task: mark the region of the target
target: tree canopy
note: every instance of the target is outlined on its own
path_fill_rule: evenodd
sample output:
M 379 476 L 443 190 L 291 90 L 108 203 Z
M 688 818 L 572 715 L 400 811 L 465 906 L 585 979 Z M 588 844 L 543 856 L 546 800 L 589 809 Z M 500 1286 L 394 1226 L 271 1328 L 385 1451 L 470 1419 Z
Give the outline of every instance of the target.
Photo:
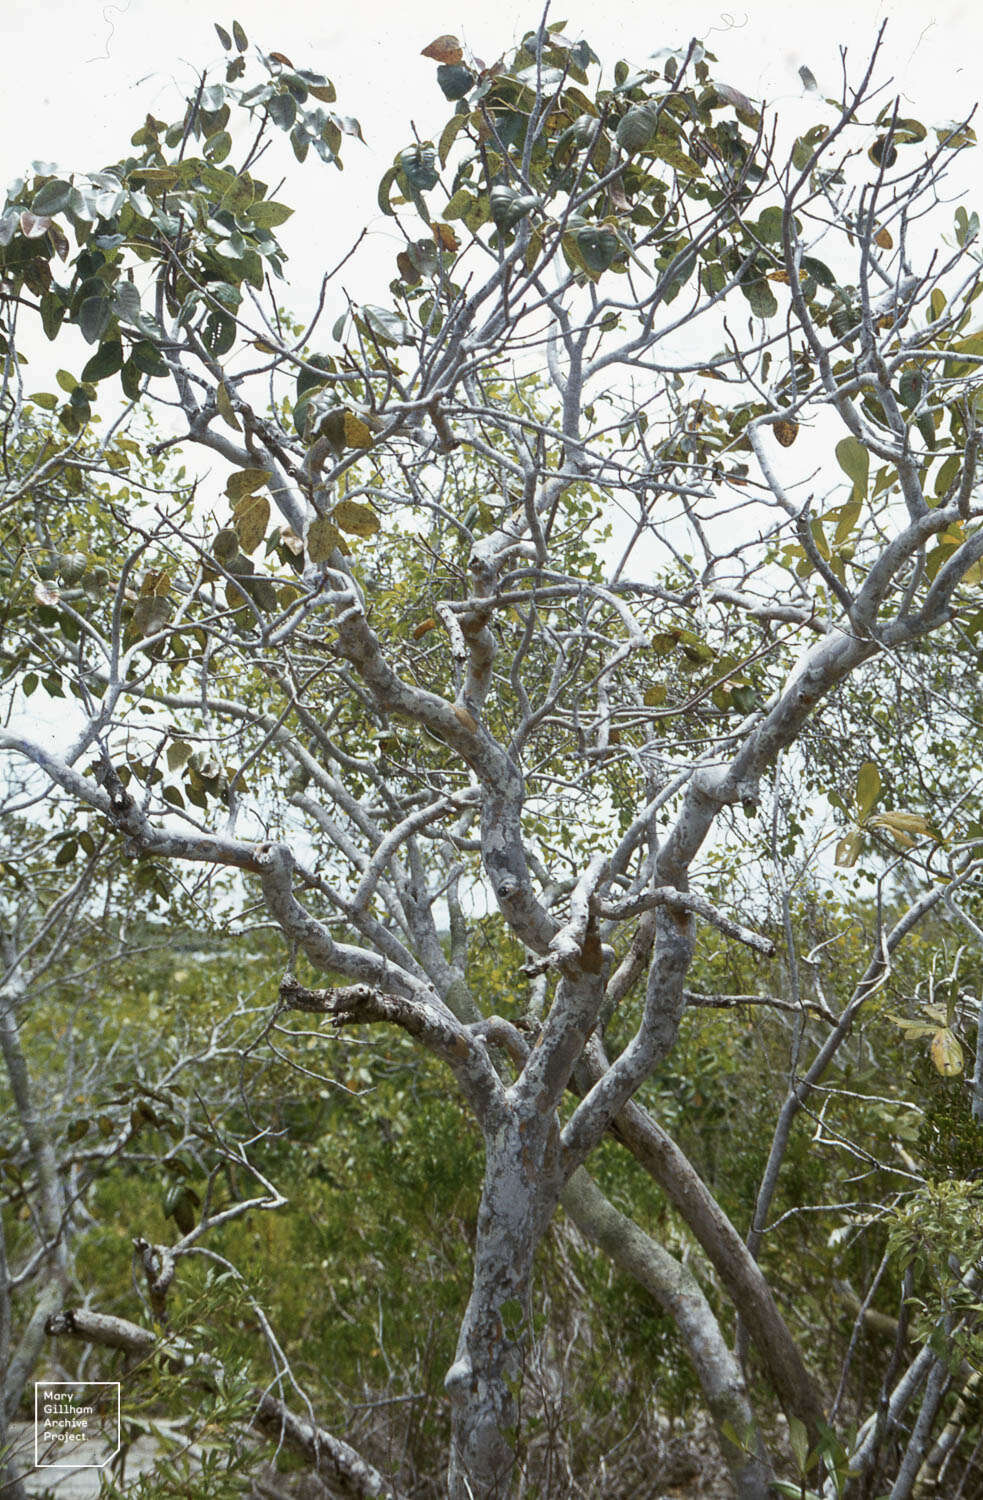
M 224 1293 L 205 1285 L 197 1329 L 169 1330 L 169 1306 L 202 1257 L 243 1285 L 249 1225 L 277 1221 L 308 1149 L 340 1130 L 359 1173 L 375 1156 L 323 1101 L 368 1086 L 408 1134 L 407 1181 L 427 1162 L 469 1227 L 440 1253 L 468 1256 L 465 1306 L 431 1293 L 448 1322 L 446 1474 L 401 1475 L 380 1429 L 340 1432 L 322 1418 L 330 1334 L 279 1336 L 256 1293 L 243 1291 L 266 1350 L 209 1352 L 197 1371 L 227 1423 L 293 1446 L 333 1494 L 564 1495 L 559 1444 L 537 1436 L 571 1351 L 570 1312 L 543 1257 L 599 1250 L 674 1329 L 736 1495 L 926 1494 L 947 1462 L 977 1488 L 978 1153 L 983 1071 L 977 1012 L 979 909 L 980 364 L 978 215 L 947 197 L 947 173 L 976 143 L 970 122 L 922 122 L 877 86 L 877 50 L 796 139 L 699 43 L 605 71 L 590 45 L 546 21 L 490 66 L 445 34 L 425 48 L 450 115 L 434 140 L 410 139 L 380 181 L 378 204 L 400 246 L 379 299 L 324 316 L 350 247 L 307 219 L 325 270 L 316 307 L 291 307 L 280 180 L 284 149 L 319 178 L 360 146 L 327 78 L 220 26 L 223 67 L 201 74 L 179 120 L 144 119 L 118 162 L 66 175 L 35 162 L 0 212 L 0 305 L 5 806 L 4 1026 L 17 1180 L 0 1268 L 6 1421 L 51 1338 L 157 1360 L 175 1381 Z M 94 1309 L 78 1256 L 112 1164 L 161 1177 L 168 1223 L 127 1225 L 145 1284 L 146 1319 Z M 108 1039 L 113 977 L 101 989 L 97 953 L 139 976 L 141 951 L 194 931 L 207 946 L 153 978 L 153 1065 Z M 94 1080 L 117 1077 L 108 1107 L 75 1109 L 53 977 L 62 974 Z M 830 1310 L 803 1267 L 840 1295 L 848 1316 L 823 1353 L 814 1330 Z M 406 1206 L 406 1257 L 439 1228 Z M 32 388 L 50 343 L 60 362 L 50 390 Z M 585 1296 L 601 1322 L 607 1293 L 585 1270 Z M 145 976 L 126 1008 L 146 1037 Z M 309 1289 L 315 1319 L 337 1304 L 329 1285 Z M 36 1092 L 65 1074 L 47 1122 Z M 372 1234 L 397 1254 L 382 1213 Z

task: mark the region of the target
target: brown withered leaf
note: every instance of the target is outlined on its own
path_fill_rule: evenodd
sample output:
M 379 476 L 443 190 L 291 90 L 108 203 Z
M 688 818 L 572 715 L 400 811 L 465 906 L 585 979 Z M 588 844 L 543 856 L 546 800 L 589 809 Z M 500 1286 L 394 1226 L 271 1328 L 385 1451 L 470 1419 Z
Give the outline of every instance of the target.
M 626 194 L 622 177 L 619 172 L 607 185 L 607 194 L 612 207 L 617 213 L 626 213 L 631 211 L 632 205 Z
M 454 253 L 459 249 L 460 243 L 454 229 L 448 224 L 441 222 L 435 222 L 432 227 L 433 238 L 441 249 Z
M 889 231 L 885 228 L 880 228 L 874 236 L 874 243 L 883 249 L 891 249 L 893 246 L 893 240 Z
M 279 63 L 284 66 L 292 68 L 293 66 L 291 59 L 284 54 L 278 51 L 274 51 L 269 54 L 271 60 Z
M 459 39 L 455 35 L 445 34 L 438 37 L 422 50 L 421 55 L 444 65 L 453 65 L 461 62 L 463 58 L 463 53 Z
M 775 423 L 773 428 L 776 439 L 783 447 L 789 447 L 795 442 L 799 429 L 798 423 L 789 419 L 782 419 Z

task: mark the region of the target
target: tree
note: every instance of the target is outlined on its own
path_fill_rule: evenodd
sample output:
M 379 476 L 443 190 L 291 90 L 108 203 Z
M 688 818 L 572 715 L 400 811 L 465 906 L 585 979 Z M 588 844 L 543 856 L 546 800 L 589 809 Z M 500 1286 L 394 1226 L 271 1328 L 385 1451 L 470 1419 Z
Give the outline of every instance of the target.
M 332 85 L 278 53 L 258 54 L 259 83 L 250 83 L 242 28 L 218 34 L 229 55 L 223 82 L 202 77 L 181 121 L 145 120 L 124 159 L 91 176 L 35 174 L 14 187 L 0 221 L 4 299 L 8 720 L 0 745 L 89 830 L 109 828 L 162 890 L 188 867 L 230 874 L 223 899 L 278 924 L 288 951 L 278 1004 L 343 1027 L 397 1027 L 446 1067 L 485 1144 L 471 1290 L 446 1382 L 452 1419 L 447 1489 L 454 1498 L 512 1493 L 521 1456 L 520 1393 L 534 1341 L 534 1261 L 558 1209 L 669 1311 L 692 1360 L 738 1494 L 768 1494 L 776 1464 L 745 1378 L 748 1345 L 790 1421 L 793 1453 L 827 1493 L 887 1462 L 917 1391 L 923 1405 L 892 1473 L 894 1500 L 912 1492 L 929 1438 L 956 1389 L 938 1341 L 972 1333 L 973 1265 L 959 1261 L 956 1297 L 928 1305 L 923 1352 L 884 1363 L 883 1392 L 855 1445 L 828 1428 L 829 1392 L 797 1343 L 757 1260 L 793 1131 L 920 921 L 974 886 L 977 844 L 906 805 L 884 805 L 873 760 L 827 778 L 809 747 L 838 693 L 882 681 L 928 643 L 975 653 L 982 534 L 978 496 L 978 219 L 961 206 L 940 251 L 940 182 L 976 137 L 966 122 L 927 128 L 877 96 L 874 57 L 784 155 L 779 130 L 696 43 L 604 80 L 591 47 L 544 23 L 508 58 L 486 68 L 445 35 L 426 48 L 453 113 L 435 141 L 413 140 L 382 179 L 378 203 L 404 239 L 386 299 L 348 307 L 329 337 L 320 331 L 330 272 L 309 323 L 278 307 L 271 285 L 286 269 L 276 230 L 291 214 L 256 173 L 279 130 L 298 157 L 334 162 L 357 124 L 330 111 Z M 691 987 L 721 945 L 785 964 L 783 1005 L 795 1017 L 789 1084 L 745 1241 L 659 1119 L 658 1073 L 676 1054 L 686 1007 L 734 1000 Z M 886 870 L 865 953 L 835 1007 L 801 979 L 791 865 L 815 826 L 788 791 L 812 777 L 842 818 L 838 863 L 848 870 L 886 840 L 930 855 L 931 877 L 900 907 L 902 883 Z M 742 1326 L 737 1358 L 693 1273 L 606 1199 L 586 1169 L 612 1135 L 660 1186 L 703 1250 Z M 75 327 L 93 350 L 78 374 L 59 370 L 60 396 L 24 391 L 20 347 L 37 321 L 53 343 Z M 518 958 L 505 996 L 476 987 L 474 938 L 490 901 Z M 72 700 L 58 751 L 24 723 L 20 697 L 40 687 Z M 137 474 L 135 459 L 202 450 L 228 474 L 219 504 L 209 470 Z M 943 1070 L 955 1071 L 955 1013 L 931 1024 Z M 387 1482 L 355 1455 L 339 1484 L 369 1494 Z M 127 404 L 98 431 L 97 399 L 117 374 Z M 767 870 L 784 872 L 776 911 L 762 893 Z

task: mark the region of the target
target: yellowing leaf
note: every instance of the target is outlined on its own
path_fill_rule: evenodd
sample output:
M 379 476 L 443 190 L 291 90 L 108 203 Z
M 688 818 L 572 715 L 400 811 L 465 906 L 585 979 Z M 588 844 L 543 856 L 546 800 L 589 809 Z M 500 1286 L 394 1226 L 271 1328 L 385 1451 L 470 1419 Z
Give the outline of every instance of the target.
M 869 453 L 855 437 L 849 436 L 837 443 L 835 451 L 837 462 L 853 483 L 854 488 L 853 499 L 861 499 L 866 496 L 869 472 Z
M 665 683 L 652 683 L 645 691 L 643 697 L 643 703 L 649 707 L 656 707 L 662 704 L 666 700 L 667 694 L 667 688 Z
M 646 149 L 655 157 L 664 161 L 678 172 L 687 177 L 700 176 L 702 170 L 699 165 L 681 150 L 677 141 L 671 135 L 659 133 Z
M 438 153 L 440 161 L 442 167 L 446 166 L 449 151 L 459 131 L 467 125 L 469 120 L 468 114 L 452 116 L 442 131 L 438 144 Z
M 254 492 L 266 484 L 271 476 L 270 471 L 264 469 L 250 468 L 235 470 L 229 477 L 226 484 L 226 493 L 233 505 L 243 497 Z
M 874 243 L 884 249 L 889 249 L 893 247 L 893 240 L 889 231 L 885 228 L 880 228 L 874 236 Z
M 886 1013 L 886 1018 L 903 1030 L 907 1040 L 917 1039 L 927 1036 L 934 1036 L 938 1030 L 937 1025 L 914 1022 L 907 1018 L 898 1016 L 891 1013 Z
M 367 424 L 350 411 L 345 411 L 343 420 L 344 426 L 344 438 L 347 446 L 358 448 L 369 448 L 372 443 L 372 433 Z
M 326 562 L 335 548 L 345 550 L 343 540 L 340 533 L 329 516 L 320 516 L 313 521 L 308 529 L 306 541 L 308 559 L 313 563 Z
M 233 519 L 240 546 L 244 552 L 249 553 L 255 550 L 265 536 L 271 513 L 269 500 L 265 495 L 250 494 L 245 496 L 233 506 Z
M 859 519 L 862 507 L 861 502 L 857 500 L 848 502 L 841 507 L 834 535 L 834 544 L 838 547 L 846 542 L 854 530 Z
M 145 598 L 155 596 L 164 597 L 169 593 L 171 585 L 171 574 L 166 570 L 148 570 L 143 579 L 140 588 L 140 596 Z
M 960 1043 L 949 1028 L 942 1028 L 935 1033 L 930 1048 L 931 1059 L 937 1071 L 944 1077 L 956 1076 L 963 1071 L 963 1052 Z
M 175 740 L 167 748 L 166 756 L 168 768 L 173 771 L 178 769 L 188 761 L 192 753 L 191 746 L 183 741 Z
M 899 828 L 909 832 L 927 834 L 931 831 L 928 823 L 924 815 L 903 811 L 890 811 L 878 815 L 876 821 L 890 828 Z
M 880 793 L 881 783 L 878 768 L 873 762 L 866 762 L 861 767 L 858 773 L 855 797 L 858 819 L 862 823 L 870 813 Z
M 334 508 L 332 515 L 334 522 L 341 530 L 362 537 L 367 537 L 379 532 L 380 522 L 375 512 L 369 507 L 350 500 L 341 500 Z
M 228 390 L 224 382 L 220 382 L 216 391 L 216 404 L 218 412 L 229 426 L 236 430 L 241 430 L 241 425 L 235 413 Z
M 432 630 L 437 627 L 438 623 L 437 619 L 433 617 L 428 617 L 414 628 L 412 635 L 414 640 L 418 640 Z
M 846 835 L 838 841 L 835 853 L 835 862 L 838 867 L 849 868 L 855 864 L 861 850 L 863 839 L 859 832 L 855 831 Z

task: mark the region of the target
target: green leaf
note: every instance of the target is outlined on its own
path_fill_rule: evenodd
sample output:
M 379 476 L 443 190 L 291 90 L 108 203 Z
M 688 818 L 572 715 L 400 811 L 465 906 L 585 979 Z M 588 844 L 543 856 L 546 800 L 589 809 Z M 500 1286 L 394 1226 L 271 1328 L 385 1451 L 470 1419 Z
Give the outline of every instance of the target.
M 148 340 L 142 340 L 134 346 L 131 356 L 131 362 L 137 370 L 144 374 L 156 377 L 162 376 L 168 373 L 167 367 L 157 347 Z
M 817 283 L 825 288 L 835 287 L 836 281 L 834 274 L 824 262 L 813 257 L 804 255 L 801 259 L 800 264 L 803 271 L 814 279 Z
M 686 177 L 702 176 L 702 168 L 683 151 L 675 137 L 661 130 L 658 135 L 651 141 L 646 149 L 650 154 L 672 166 L 675 171 Z
M 512 227 L 527 215 L 540 202 L 537 196 L 529 194 L 520 194 L 512 188 L 502 185 L 496 185 L 490 192 L 490 211 L 493 222 L 499 230 L 504 231 Z
M 250 212 L 250 216 L 254 225 L 259 228 L 268 229 L 278 227 L 293 215 L 294 210 L 284 204 L 273 201 L 261 201 L 253 203 Z
M 208 138 L 204 146 L 204 154 L 206 158 L 215 163 L 223 161 L 230 154 L 232 147 L 232 137 L 228 131 L 222 130 Z
M 778 243 L 782 240 L 783 210 L 774 204 L 763 210 L 758 221 L 757 226 L 753 226 L 759 239 L 766 243 Z
M 807 1430 L 804 1423 L 798 1417 L 792 1416 L 789 1420 L 789 1440 L 800 1474 L 805 1474 L 809 1452 L 809 1443 Z
M 223 27 L 217 23 L 213 23 L 221 44 L 226 51 L 232 50 L 232 39 L 228 32 Z
M 139 291 L 132 281 L 123 279 L 116 284 L 113 296 L 113 305 L 117 316 L 128 323 L 136 323 L 139 318 L 141 310 L 141 304 Z
M 390 191 L 396 180 L 398 169 L 394 165 L 388 169 L 381 179 L 377 193 L 377 202 L 381 211 L 388 216 L 394 216 L 395 212 L 390 202 Z
M 123 346 L 121 340 L 111 340 L 103 343 L 95 355 L 87 362 L 82 372 L 82 381 L 97 382 L 119 372 L 123 365 Z
M 463 98 L 469 91 L 475 81 L 474 76 L 469 69 L 461 64 L 444 64 L 437 67 L 437 82 L 446 99 L 453 102 Z
M 762 278 L 741 283 L 741 289 L 751 306 L 753 313 L 758 317 L 769 318 L 778 312 L 778 304 L 770 285 L 766 279 Z
M 237 49 L 240 53 L 245 52 L 248 45 L 246 33 L 238 21 L 233 20 L 233 38 Z
M 959 475 L 962 463 L 962 457 L 958 454 L 952 454 L 941 465 L 934 483 L 934 494 L 940 498 L 944 496 L 949 488 Z
M 100 296 L 86 299 L 81 306 L 78 318 L 78 327 L 84 339 L 91 344 L 98 343 L 112 319 L 112 305 L 108 299 Z
M 619 122 L 615 135 L 616 143 L 627 153 L 637 152 L 645 148 L 654 137 L 658 126 L 658 115 L 656 106 L 648 103 L 641 103 L 631 107 Z
M 880 795 L 881 785 L 879 770 L 873 762 L 865 762 L 858 772 L 855 797 L 858 821 L 864 823 Z
M 837 462 L 853 483 L 853 499 L 866 499 L 869 474 L 869 452 L 856 438 L 851 435 L 841 440 L 836 446 L 835 453 Z
M 390 310 L 377 306 L 365 304 L 361 307 L 360 313 L 371 333 L 383 344 L 401 344 L 409 341 L 410 331 L 408 324 L 400 315 Z
M 40 188 L 32 201 L 31 210 L 34 215 L 51 215 L 64 211 L 68 206 L 72 190 L 70 183 L 57 179 L 53 179 Z
M 217 358 L 221 358 L 231 350 L 235 343 L 237 326 L 234 317 L 216 311 L 209 314 L 202 329 L 202 339 L 210 354 Z
M 588 225 L 578 230 L 576 236 L 577 246 L 588 272 L 600 273 L 608 269 L 616 257 L 619 247 L 618 237 L 611 228 L 603 225 Z
M 65 307 L 58 295 L 47 291 L 41 298 L 40 307 L 42 327 L 47 338 L 52 341 L 56 338 L 65 315 Z
M 408 148 L 399 154 L 398 165 L 411 187 L 419 191 L 428 191 L 438 184 L 439 176 L 435 165 L 436 153 L 432 144 L 427 143 Z
M 983 356 L 983 329 L 965 338 L 953 342 L 950 348 L 959 352 L 977 356 Z
M 297 115 L 297 101 L 291 93 L 285 92 L 273 96 L 270 100 L 268 106 L 270 116 L 280 129 L 289 130 L 294 125 Z
M 128 400 L 135 400 L 139 397 L 142 387 L 141 372 L 132 358 L 125 362 L 120 373 L 121 383 L 124 394 Z

